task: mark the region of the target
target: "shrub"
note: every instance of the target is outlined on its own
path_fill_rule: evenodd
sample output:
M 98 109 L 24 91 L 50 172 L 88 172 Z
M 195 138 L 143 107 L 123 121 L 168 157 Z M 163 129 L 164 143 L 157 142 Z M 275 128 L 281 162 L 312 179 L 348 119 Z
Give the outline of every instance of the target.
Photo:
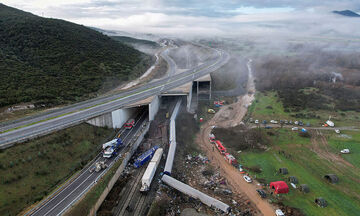
M 299 136 L 308 138 L 311 137 L 310 133 L 306 132 L 301 132 L 300 130 L 299 135 Z
M 261 173 L 262 171 L 261 167 L 258 165 L 254 165 L 256 166 L 248 167 L 247 169 L 255 173 Z

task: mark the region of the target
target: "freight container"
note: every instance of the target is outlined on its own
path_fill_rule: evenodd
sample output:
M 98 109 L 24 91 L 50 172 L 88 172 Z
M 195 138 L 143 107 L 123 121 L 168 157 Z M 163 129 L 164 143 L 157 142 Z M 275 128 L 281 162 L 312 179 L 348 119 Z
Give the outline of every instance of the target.
M 142 186 L 140 189 L 141 192 L 145 192 L 149 190 L 153 178 L 156 172 L 158 166 L 161 160 L 162 154 L 163 154 L 163 150 L 164 149 L 160 148 L 158 149 L 157 149 L 146 170 L 142 178 Z

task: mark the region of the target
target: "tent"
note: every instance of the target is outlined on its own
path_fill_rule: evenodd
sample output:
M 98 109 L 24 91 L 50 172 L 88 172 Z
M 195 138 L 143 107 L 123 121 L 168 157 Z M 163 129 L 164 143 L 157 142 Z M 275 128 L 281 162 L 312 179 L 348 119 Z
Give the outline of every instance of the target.
M 320 207 L 322 207 L 323 208 L 328 206 L 326 205 L 328 205 L 326 200 L 324 199 L 325 198 L 319 197 L 315 199 L 315 203 Z
M 304 193 L 309 193 L 310 191 L 310 189 L 308 185 L 306 184 L 301 184 L 300 187 L 300 191 L 302 191 Z
M 289 188 L 287 184 L 283 181 L 278 181 L 276 182 L 271 182 L 270 184 L 270 188 L 273 189 L 275 194 L 287 193 L 289 192 Z
M 299 188 L 301 192 L 302 191 L 304 193 L 309 193 L 310 191 L 310 189 L 308 185 L 306 184 L 301 184 Z
M 326 174 L 324 177 L 325 179 L 329 181 L 329 182 L 334 184 L 337 183 L 338 183 L 339 179 L 335 174 Z
M 284 174 L 288 174 L 288 169 L 286 168 L 279 168 L 279 173 Z
M 298 179 L 294 176 L 290 176 L 288 179 L 290 183 L 298 184 Z

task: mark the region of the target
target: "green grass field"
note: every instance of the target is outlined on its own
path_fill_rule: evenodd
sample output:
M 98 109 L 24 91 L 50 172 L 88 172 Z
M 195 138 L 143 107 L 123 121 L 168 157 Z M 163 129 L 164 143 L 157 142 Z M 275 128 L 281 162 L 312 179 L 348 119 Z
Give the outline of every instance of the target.
M 304 194 L 290 187 L 290 193 L 286 195 L 281 195 L 280 200 L 286 205 L 298 208 L 307 215 L 357 215 L 360 210 L 360 201 L 357 194 L 360 194 L 360 185 L 355 181 L 348 178 L 348 174 L 355 178 L 360 179 L 360 173 L 357 174 L 350 169 L 345 169 L 342 173 L 338 172 L 337 165 L 332 164 L 328 161 L 320 158 L 315 153 L 310 150 L 310 142 L 309 138 L 301 138 L 298 134 L 287 129 L 281 129 L 274 133 L 278 135 L 271 137 L 273 145 L 270 150 L 264 152 L 254 151 L 241 153 L 238 160 L 244 165 L 248 167 L 257 166 L 261 166 L 262 173 L 252 173 L 252 175 L 266 180 L 267 184 L 272 181 L 285 180 L 290 176 L 296 176 L 301 184 L 307 184 L 310 188 L 311 192 L 308 194 Z M 339 183 L 334 185 L 326 182 L 322 176 L 329 173 L 336 173 L 340 179 Z M 324 208 L 317 207 L 314 203 L 315 197 L 324 197 L 328 202 L 328 207 Z M 286 167 L 289 171 L 289 175 L 282 175 L 278 174 L 278 168 Z M 279 150 L 285 151 L 285 154 L 279 154 Z
M 272 119 L 277 120 L 301 120 L 305 123 L 309 123 L 313 126 L 320 127 L 331 115 L 331 119 L 335 122 L 335 126 L 360 126 L 360 117 L 359 113 L 352 111 L 344 111 L 312 110 L 304 110 L 300 112 L 295 113 L 285 112 L 283 105 L 276 92 L 256 92 L 256 99 L 249 108 L 249 115 L 254 119 L 264 120 L 268 121 Z M 295 117 L 296 114 L 300 116 L 306 116 L 304 117 Z M 304 91 L 309 91 L 312 89 L 304 89 Z
M 328 142 L 328 150 L 334 154 L 338 154 L 341 149 L 348 148 L 351 150 L 351 154 L 339 156 L 354 165 L 352 167 L 320 157 L 317 153 L 312 150 L 314 147 L 310 138 L 300 137 L 297 132 L 293 132 L 289 128 L 277 129 L 264 130 L 273 132 L 273 136 L 268 136 L 270 140 L 269 149 L 265 151 L 259 151 L 255 150 L 247 151 L 238 154 L 238 159 L 243 166 L 250 167 L 258 166 L 262 169 L 261 173 L 249 173 L 261 181 L 261 179 L 268 183 L 272 181 L 285 180 L 290 176 L 295 176 L 299 179 L 299 184 L 307 184 L 310 188 L 310 193 L 304 194 L 298 190 L 291 187 L 289 194 L 279 196 L 276 200 L 286 205 L 300 209 L 306 215 L 325 215 L 329 216 L 336 215 L 359 215 L 360 209 L 360 135 L 359 131 L 342 131 L 341 137 L 333 131 L 321 131 Z M 284 112 L 284 108 L 274 92 L 265 93 L 257 93 L 256 100 L 249 109 L 249 117 L 260 120 L 281 119 L 294 120 L 289 113 Z M 338 125 L 357 125 L 358 123 L 353 117 L 356 113 L 351 113 L 334 122 Z M 334 173 L 340 178 L 339 183 L 335 184 L 329 183 L 323 178 L 324 174 Z M 326 199 L 329 205 L 325 208 L 321 208 L 314 204 L 314 199 L 318 197 L 322 197 Z M 289 170 L 289 174 L 285 175 L 278 174 L 278 169 L 284 167 Z M 312 124 L 318 124 L 322 121 L 318 119 L 303 119 L 304 123 L 308 121 Z M 317 111 L 317 115 L 325 116 L 324 111 Z M 320 142 L 315 132 L 312 138 Z M 272 109 L 267 108 L 270 105 Z
M 358 131 L 342 131 L 342 135 L 333 134 L 329 134 L 329 137 L 328 142 L 332 150 L 337 153 L 341 150 L 346 148 L 350 149 L 351 153 L 342 155 L 343 158 L 355 166 L 360 168 L 360 132 Z
M 101 148 L 100 144 L 111 138 L 115 134 L 112 129 L 97 128 L 86 124 L 82 124 L 23 144 L 20 144 L 0 152 L 0 174 L 1 178 L 0 185 L 0 215 L 16 215 L 25 208 L 42 199 L 68 178 L 75 173 L 98 154 Z

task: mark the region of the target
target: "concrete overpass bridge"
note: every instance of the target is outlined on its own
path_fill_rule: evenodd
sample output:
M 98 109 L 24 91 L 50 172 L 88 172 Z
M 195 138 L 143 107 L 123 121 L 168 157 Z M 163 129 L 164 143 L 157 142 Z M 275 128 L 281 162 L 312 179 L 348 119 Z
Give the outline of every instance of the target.
M 95 125 L 102 126 L 107 126 L 115 128 L 119 127 L 140 108 L 148 110 L 148 120 L 152 121 L 159 107 L 159 104 L 162 97 L 180 95 L 188 97 L 188 109 L 190 109 L 194 92 L 201 94 L 206 91 L 204 86 L 211 86 L 208 74 L 218 69 L 228 61 L 229 55 L 225 52 L 220 50 L 209 48 L 209 51 L 215 53 L 214 57 L 195 67 L 176 74 L 172 72 L 165 78 L 148 83 L 128 91 L 89 100 L 27 119 L 22 119 L 0 127 L 0 149 L 7 148 L 15 144 L 37 137 L 84 122 L 88 122 Z M 165 58 L 169 65 L 170 71 L 174 71 L 174 61 Z M 211 88 L 207 91 L 211 92 Z
M 187 105 L 187 110 L 191 113 L 191 104 L 195 104 L 196 108 L 197 101 L 203 99 L 211 99 L 211 78 L 210 73 L 204 76 L 180 86 L 160 93 L 159 95 L 151 96 L 142 100 L 136 102 L 125 106 L 119 109 L 113 111 L 86 121 L 88 123 L 95 126 L 114 128 L 121 128 L 126 121 L 136 115 L 138 112 L 146 110 L 148 114 L 148 120 L 150 121 L 154 120 L 155 116 L 157 113 L 162 100 L 165 97 L 186 97 Z

